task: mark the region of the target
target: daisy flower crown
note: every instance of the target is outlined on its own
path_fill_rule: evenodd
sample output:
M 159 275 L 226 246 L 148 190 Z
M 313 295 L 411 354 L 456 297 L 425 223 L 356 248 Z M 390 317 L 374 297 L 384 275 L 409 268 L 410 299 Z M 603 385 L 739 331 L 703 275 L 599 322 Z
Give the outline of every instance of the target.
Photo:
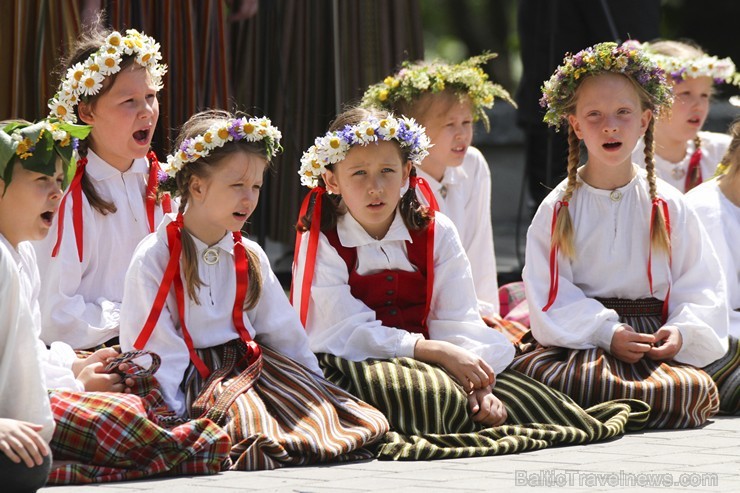
M 458 64 L 448 64 L 438 61 L 430 63 L 416 63 L 404 62 L 400 71 L 387 77 L 381 82 L 370 86 L 363 96 L 361 105 L 376 107 L 392 111 L 395 103 L 402 100 L 409 103 L 427 92 L 438 93 L 448 88 L 458 93 L 467 95 L 471 101 L 475 120 L 482 119 L 487 130 L 491 127 L 485 110 L 493 107 L 495 98 L 503 99 L 516 106 L 510 95 L 503 87 L 488 80 L 488 76 L 479 66 L 496 57 L 496 53 L 485 53 L 478 56 L 472 57 Z
M 79 101 L 97 94 L 102 87 L 102 83 L 105 78 L 120 71 L 123 57 L 128 56 L 133 56 L 138 64 L 146 68 L 150 75 L 155 88 L 158 92 L 163 87 L 162 78 L 167 70 L 167 66 L 160 63 L 162 56 L 160 52 L 160 45 L 151 37 L 130 28 L 123 37 L 117 30 L 107 36 L 104 44 L 84 61 L 75 64 L 67 70 L 65 77 L 60 84 L 58 91 L 49 101 L 50 117 L 74 123 L 78 120 L 73 110 Z
M 62 159 L 65 188 L 70 182 L 76 169 L 78 139 L 84 139 L 88 134 L 91 127 L 84 125 L 78 125 L 52 120 L 42 120 L 33 124 L 22 121 L 11 122 L 0 128 L 0 176 L 8 185 L 12 177 L 13 160 L 18 159 L 22 166 L 28 170 L 52 176 L 55 174 L 57 156 Z
M 728 83 L 740 86 L 740 74 L 736 73 L 736 67 L 732 60 L 728 57 L 721 59 L 715 56 L 706 55 L 689 59 L 655 53 L 650 43 L 640 43 L 636 41 L 629 41 L 629 45 L 645 51 L 647 55 L 665 71 L 674 81 L 679 82 L 689 78 L 710 77 L 716 84 Z
M 270 120 L 265 117 L 240 117 L 225 120 L 211 126 L 202 134 L 183 140 L 179 147 L 174 153 L 168 156 L 163 171 L 166 175 L 160 177 L 160 183 L 165 183 L 174 178 L 179 171 L 187 164 L 206 157 L 216 148 L 224 146 L 228 142 L 244 140 L 248 142 L 259 142 L 263 144 L 269 162 L 282 149 L 280 142 L 282 135 L 278 128 L 272 125 Z M 173 191 L 165 184 L 164 191 Z
M 397 141 L 402 149 L 407 149 L 409 154 L 408 158 L 413 165 L 419 166 L 425 157 L 429 154 L 428 149 L 432 146 L 424 128 L 413 119 L 406 117 L 397 118 L 391 115 L 381 119 L 371 118 L 354 125 L 347 125 L 341 130 L 327 132 L 324 136 L 316 138 L 315 143 L 308 150 L 303 153 L 299 174 L 301 178 L 301 183 L 309 188 L 315 188 L 318 184 L 318 178 L 325 173 L 327 165 L 334 164 L 344 160 L 350 148 L 355 145 L 365 146 L 371 143 L 381 141 Z
M 584 77 L 606 73 L 616 73 L 630 77 L 646 90 L 649 95 L 655 113 L 658 114 L 662 109 L 669 108 L 672 102 L 672 90 L 666 79 L 665 73 L 644 51 L 626 44 L 620 45 L 610 42 L 595 45 L 573 55 L 568 54 L 552 76 L 542 87 L 543 96 L 540 100 L 540 106 L 547 109 L 543 120 L 549 125 L 558 128 L 566 121 L 566 109 L 578 85 Z

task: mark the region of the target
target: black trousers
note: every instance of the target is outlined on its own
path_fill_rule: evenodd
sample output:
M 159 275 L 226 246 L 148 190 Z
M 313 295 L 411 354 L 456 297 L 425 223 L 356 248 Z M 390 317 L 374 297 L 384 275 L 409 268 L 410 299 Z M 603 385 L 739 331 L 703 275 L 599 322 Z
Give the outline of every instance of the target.
M 4 453 L 0 452 L 0 491 L 7 493 L 28 493 L 35 492 L 46 484 L 47 479 L 51 469 L 52 459 L 51 454 L 45 457 L 43 462 L 40 466 L 29 467 L 23 462 L 17 464 L 11 461 Z

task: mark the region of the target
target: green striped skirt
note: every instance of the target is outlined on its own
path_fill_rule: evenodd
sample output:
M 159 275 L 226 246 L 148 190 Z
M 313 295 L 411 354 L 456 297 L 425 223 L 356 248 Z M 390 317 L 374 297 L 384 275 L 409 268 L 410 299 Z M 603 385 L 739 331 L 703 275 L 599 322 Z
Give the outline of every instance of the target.
M 719 390 L 720 408 L 720 414 L 736 415 L 740 414 L 740 342 L 736 337 L 729 336 L 729 350 L 722 358 L 711 364 L 703 368 L 715 382 Z
M 247 347 L 240 339 L 219 346 L 196 350 L 212 374 L 205 382 L 190 363 L 183 384 L 191 417 L 207 416 L 225 428 L 232 441 L 231 457 L 233 470 L 260 470 L 325 462 L 345 461 L 370 458 L 373 454 L 365 447 L 384 436 L 388 429 L 388 422 L 380 412 L 318 376 L 298 363 L 264 346 L 260 360 L 246 369 L 240 367 Z
M 494 392 L 507 409 L 508 417 L 505 425 L 487 428 L 472 420 L 466 393 L 459 384 L 442 369 L 411 358 L 354 362 L 333 355 L 319 354 L 319 361 L 328 379 L 363 400 L 378 408 L 389 420 L 392 430 L 376 447 L 376 456 L 381 460 L 425 460 L 507 454 L 539 449 L 557 445 L 582 444 L 608 439 L 622 434 L 628 424 L 639 426 L 647 417 L 650 408 L 641 401 L 626 400 L 606 403 L 584 410 L 567 396 L 515 371 L 507 370 L 497 376 Z
M 521 351 L 510 367 L 570 396 L 579 404 L 586 407 L 617 399 L 637 399 L 648 403 L 652 409 L 646 426 L 650 428 L 689 428 L 698 426 L 717 413 L 719 406 L 719 398 L 716 385 L 705 371 L 694 367 L 673 362 L 655 361 L 645 357 L 633 364 L 622 362 L 601 348 L 579 350 L 556 347 L 542 347 L 529 333 L 520 346 Z M 662 326 L 662 301 L 653 298 L 638 300 L 598 299 L 608 308 L 615 309 L 620 315 L 620 320 L 641 333 L 654 333 Z

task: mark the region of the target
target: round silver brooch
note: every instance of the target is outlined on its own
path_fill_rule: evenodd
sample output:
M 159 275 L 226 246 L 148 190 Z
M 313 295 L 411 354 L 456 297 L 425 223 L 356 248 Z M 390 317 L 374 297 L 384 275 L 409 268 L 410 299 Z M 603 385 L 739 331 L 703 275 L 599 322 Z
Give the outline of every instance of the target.
M 203 259 L 207 265 L 212 265 L 218 263 L 219 259 L 219 251 L 215 248 L 207 248 L 203 253 Z
M 618 190 L 612 190 L 609 195 L 611 200 L 616 202 L 622 199 L 622 192 Z
M 681 179 L 685 176 L 686 172 L 682 167 L 677 166 L 673 168 L 671 173 L 673 178 L 677 180 Z

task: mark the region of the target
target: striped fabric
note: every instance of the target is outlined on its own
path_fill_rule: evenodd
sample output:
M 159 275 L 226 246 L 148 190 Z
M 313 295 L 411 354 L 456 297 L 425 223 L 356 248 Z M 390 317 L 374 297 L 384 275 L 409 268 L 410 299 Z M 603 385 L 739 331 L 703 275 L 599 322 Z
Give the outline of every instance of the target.
M 169 430 L 161 426 L 155 410 L 166 407 L 159 390 L 154 390 L 145 399 L 129 394 L 93 392 L 78 393 L 63 391 L 50 391 L 50 399 L 56 427 L 51 444 L 54 460 L 54 466 L 48 480 L 48 485 L 97 483 L 137 479 L 157 475 L 191 475 L 214 474 L 227 467 L 231 443 L 226 433 L 210 420 L 193 420 Z
M 740 415 L 740 342 L 736 337 L 729 336 L 729 350 L 722 358 L 702 369 L 709 374 L 716 384 L 719 390 L 720 406 L 720 414 Z
M 231 454 L 234 470 L 260 470 L 325 462 L 367 459 L 373 455 L 365 447 L 380 439 L 388 431 L 388 422 L 379 411 L 360 401 L 316 375 L 306 368 L 265 346 L 260 346 L 262 350 L 262 369 L 255 381 L 250 382 L 249 389 L 239 394 L 228 410 L 228 415 L 223 424 L 233 443 Z M 245 345 L 240 339 L 214 348 L 196 350 L 207 366 L 213 370 L 231 366 L 228 376 L 216 386 L 211 402 L 238 382 L 239 367 L 233 368 L 234 359 L 230 354 L 236 347 L 240 357 L 244 355 Z M 191 363 L 184 383 L 190 410 L 203 388 L 207 387 Z
M 589 443 L 614 437 L 623 433 L 627 424 L 638 428 L 649 415 L 649 408 L 644 402 L 627 400 L 605 403 L 587 410 L 582 409 L 567 396 L 515 371 L 508 370 L 498 375 L 494 392 L 504 404 L 509 415 L 505 425 L 487 429 L 471 420 L 467 396 L 461 387 L 442 369 L 411 358 L 354 362 L 333 355 L 321 354 L 319 360 L 327 378 L 382 411 L 389 419 L 392 429 L 376 450 L 377 458 L 388 460 L 425 460 L 509 454 L 559 445 Z
M 689 428 L 699 426 L 718 412 L 719 402 L 717 387 L 707 373 L 694 367 L 673 362 L 657 362 L 646 357 L 632 365 L 621 361 L 600 348 L 581 350 L 553 347 L 541 347 L 529 333 L 520 348 L 524 352 L 515 358 L 511 367 L 541 382 L 570 396 L 579 404 L 585 407 L 616 399 L 638 399 L 648 403 L 652 410 L 647 424 L 648 428 Z M 662 300 L 652 299 L 634 300 L 598 299 L 607 307 L 616 310 L 620 315 L 620 320 L 642 333 L 654 333 L 661 325 Z

